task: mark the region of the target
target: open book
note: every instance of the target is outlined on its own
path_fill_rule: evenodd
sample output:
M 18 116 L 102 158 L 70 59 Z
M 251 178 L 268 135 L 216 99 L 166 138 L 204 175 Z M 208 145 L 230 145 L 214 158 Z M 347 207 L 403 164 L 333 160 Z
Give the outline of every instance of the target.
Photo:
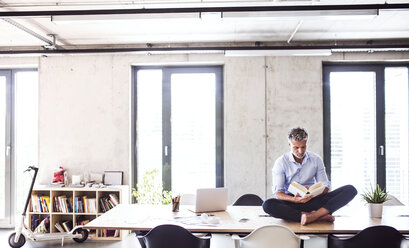
M 298 194 L 297 193 L 302 197 L 306 196 L 304 195 L 309 195 L 316 196 L 321 194 L 324 190 L 326 186 L 321 182 L 318 182 L 313 185 L 308 189 L 306 188 L 302 185 L 294 181 L 292 181 L 288 189 L 288 191 L 294 195 Z

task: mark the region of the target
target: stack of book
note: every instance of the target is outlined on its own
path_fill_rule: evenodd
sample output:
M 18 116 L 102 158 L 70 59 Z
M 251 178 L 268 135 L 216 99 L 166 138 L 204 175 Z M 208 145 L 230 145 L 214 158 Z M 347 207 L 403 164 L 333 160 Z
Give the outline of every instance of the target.
M 74 198 L 74 209 L 75 213 L 96 213 L 96 199 L 94 198 L 89 198 L 86 196 L 79 197 L 79 196 Z
M 61 225 L 61 224 L 57 222 L 55 225 L 55 228 L 60 232 L 65 232 L 65 231 Z
M 60 232 L 69 232 L 71 231 L 73 227 L 73 223 L 72 220 L 66 220 L 68 221 L 63 221 L 61 224 L 57 222 L 55 225 L 54 225 L 56 229 Z
M 32 215 L 31 218 L 31 230 L 34 231 L 38 226 L 47 216 L 41 215 Z
M 104 229 L 100 229 L 102 230 L 97 230 L 97 237 L 119 237 L 119 230 L 114 230 Z
M 119 204 L 119 201 L 117 195 L 113 194 L 109 194 L 108 196 L 102 197 L 98 200 L 100 200 L 100 209 L 102 212 L 106 212 L 113 208 Z
M 54 206 L 54 211 L 57 212 L 68 213 L 72 213 L 73 209 L 72 208 L 72 201 L 73 201 L 72 197 L 68 197 L 64 195 L 60 195 L 62 196 L 58 196 L 54 197 L 54 202 L 53 200 Z
M 31 197 L 30 211 L 33 212 L 48 212 L 51 210 L 49 209 L 50 203 L 50 198 L 49 196 L 45 196 L 33 195 Z

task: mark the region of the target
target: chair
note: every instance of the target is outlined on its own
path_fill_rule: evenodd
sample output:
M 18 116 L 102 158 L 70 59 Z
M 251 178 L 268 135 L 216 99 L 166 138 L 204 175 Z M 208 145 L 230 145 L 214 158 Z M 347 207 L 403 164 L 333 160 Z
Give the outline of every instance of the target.
M 245 194 L 241 196 L 233 203 L 233 206 L 260 206 L 263 204 L 263 200 L 258 196 L 254 194 Z
M 142 248 L 166 248 L 170 247 L 185 248 L 210 248 L 210 240 L 211 236 L 206 236 L 201 238 L 194 236 L 191 232 L 180 226 L 167 224 L 165 225 L 160 225 L 155 227 L 144 236 L 137 236 L 138 239 Z
M 389 226 L 380 225 L 376 226 L 369 227 L 363 230 L 357 234 L 350 238 L 341 238 L 336 236 L 332 234 L 328 235 L 328 248 L 363 248 L 367 247 L 374 248 L 400 248 L 403 237 L 401 233 L 394 228 Z
M 233 235 L 232 237 L 235 242 L 235 248 L 275 248 L 273 247 L 282 248 L 299 248 L 300 246 L 301 240 L 307 240 L 310 238 L 307 236 L 298 236 L 292 231 L 288 228 L 284 226 L 278 225 L 269 225 L 258 228 L 245 237 L 242 238 L 237 235 Z

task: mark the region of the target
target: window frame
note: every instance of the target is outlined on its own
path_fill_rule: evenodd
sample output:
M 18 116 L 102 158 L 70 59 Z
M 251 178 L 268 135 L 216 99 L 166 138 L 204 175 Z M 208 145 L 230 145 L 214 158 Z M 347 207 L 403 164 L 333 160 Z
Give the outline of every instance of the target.
M 163 93 L 162 106 L 162 125 L 163 129 L 162 138 L 162 172 L 162 178 L 164 190 L 171 190 L 171 157 L 172 155 L 170 121 L 171 98 L 170 89 L 170 78 L 172 73 L 204 73 L 208 72 L 215 73 L 216 77 L 216 94 L 215 98 L 216 112 L 216 124 L 215 122 L 216 135 L 215 139 L 216 153 L 215 169 L 216 173 L 215 177 L 216 187 L 224 187 L 224 98 L 223 75 L 223 65 L 197 66 L 178 66 L 132 66 L 131 105 L 131 130 L 132 141 L 131 145 L 132 155 L 131 161 L 132 167 L 131 179 L 132 185 L 136 185 L 138 176 L 137 163 L 137 134 L 136 130 L 137 126 L 137 79 L 136 75 L 139 70 L 154 69 L 158 69 L 162 70 L 162 89 Z M 168 146 L 169 155 L 165 157 L 165 146 Z M 164 168 L 166 162 L 170 165 L 170 169 Z
M 15 75 L 19 72 L 27 72 L 31 71 L 39 73 L 37 68 L 28 68 L 8 69 L 0 69 L 0 76 L 6 76 L 6 126 L 5 145 L 10 147 L 10 152 L 9 156 L 5 156 L 5 166 L 6 164 L 5 172 L 10 176 L 5 178 L 5 188 L 6 196 L 5 194 L 6 203 L 8 200 L 8 204 L 5 204 L 6 217 L 7 218 L 0 222 L 0 227 L 13 227 L 15 224 L 16 205 L 17 195 L 17 181 L 16 176 L 17 174 L 15 162 L 15 125 L 15 120 L 14 116 L 15 112 Z
M 386 188 L 386 155 L 387 149 L 385 145 L 385 67 L 408 67 L 409 72 L 409 62 L 370 62 L 366 63 L 362 62 L 323 62 L 323 132 L 323 140 L 324 162 L 328 176 L 331 181 L 331 134 L 330 87 L 329 76 L 331 72 L 354 72 L 359 71 L 374 72 L 376 77 L 376 112 L 375 110 L 376 120 L 376 180 L 375 184 L 379 184 L 381 188 Z M 384 147 L 383 156 L 380 152 L 380 146 Z

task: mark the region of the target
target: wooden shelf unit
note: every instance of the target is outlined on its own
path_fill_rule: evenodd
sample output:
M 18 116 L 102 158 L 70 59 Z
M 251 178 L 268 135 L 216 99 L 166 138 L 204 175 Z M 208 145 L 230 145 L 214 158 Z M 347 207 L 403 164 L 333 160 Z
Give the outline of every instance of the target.
M 67 221 L 72 221 L 73 227 L 77 226 L 82 220 L 92 220 L 99 216 L 104 214 L 101 205 L 100 199 L 107 197 L 111 194 L 116 195 L 120 203 L 129 203 L 129 199 L 128 186 L 125 185 L 119 186 L 103 188 L 82 188 L 56 187 L 38 186 L 33 189 L 32 195 L 50 197 L 49 211 L 45 212 L 40 212 L 38 211 L 32 212 L 32 201 L 30 201 L 30 205 L 27 214 L 27 221 L 28 227 L 32 228 L 32 219 L 36 214 L 41 220 L 49 216 L 50 218 L 50 232 L 55 234 L 59 232 L 55 225 L 57 223 L 61 223 Z M 91 213 L 80 213 L 74 209 L 74 201 L 75 197 L 82 197 L 85 196 L 90 199 L 95 199 L 96 206 L 96 211 Z M 116 231 L 96 230 L 90 230 L 89 238 L 96 240 L 121 240 L 124 233 L 124 231 L 117 231 L 118 235 L 117 237 L 111 236 L 105 237 L 96 234 L 101 233 L 107 233 L 111 235 Z M 72 211 L 66 212 L 58 212 L 55 206 L 55 197 L 59 197 L 62 196 L 66 196 L 72 206 Z

